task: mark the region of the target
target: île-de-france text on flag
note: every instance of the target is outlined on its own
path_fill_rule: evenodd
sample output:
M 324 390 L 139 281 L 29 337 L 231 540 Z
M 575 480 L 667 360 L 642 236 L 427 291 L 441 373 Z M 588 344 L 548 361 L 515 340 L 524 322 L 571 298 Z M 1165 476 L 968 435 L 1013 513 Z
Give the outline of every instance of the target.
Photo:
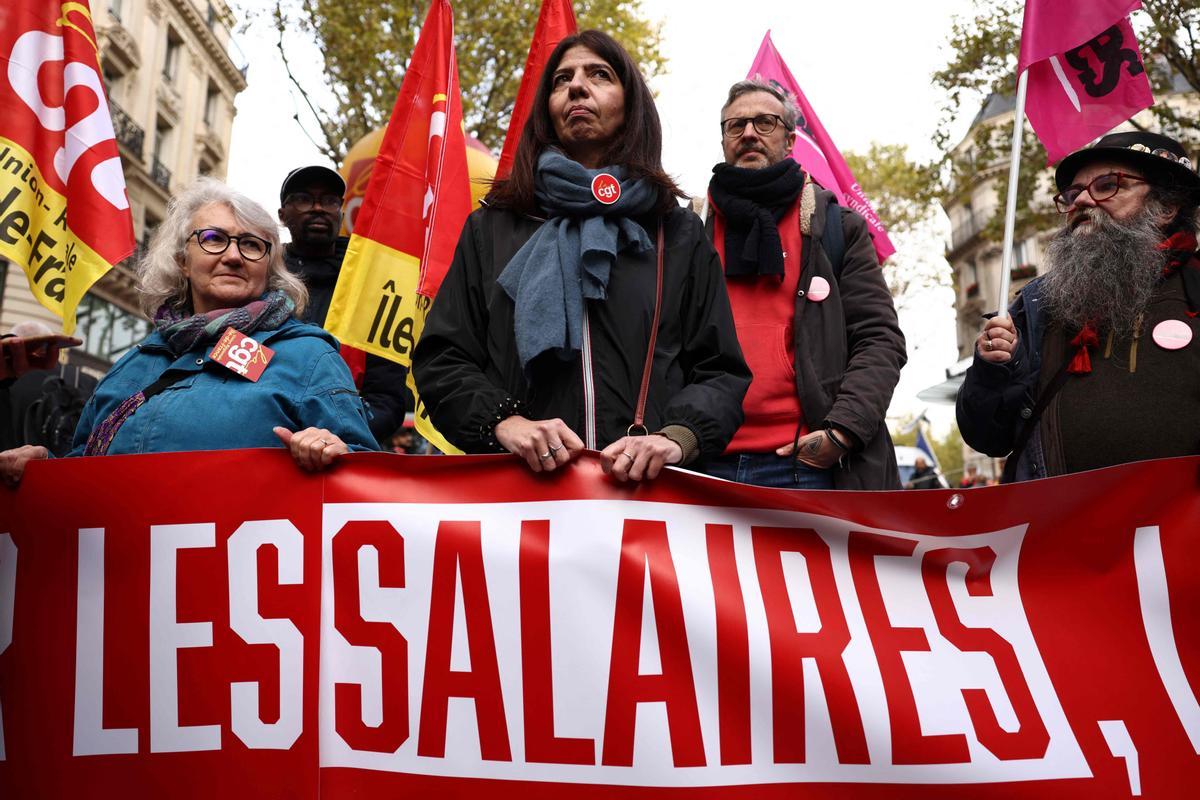
M 135 243 L 124 177 L 99 66 L 97 42 L 88 3 L 47 0 L 3 0 L 0 9 L 0 255 L 23 267 L 36 300 L 62 319 L 64 334 L 74 332 L 77 305 L 90 286 L 116 263 L 132 253 Z
M 828 134 L 774 45 L 768 30 L 747 76 L 751 78 L 756 76 L 773 83 L 794 96 L 801 113 L 796 130 L 797 134 L 791 157 L 819 184 L 836 195 L 841 205 L 856 212 L 865 218 L 876 252 L 881 263 L 895 252 L 886 230 L 840 152 Z
M 551 53 L 561 40 L 577 31 L 577 23 L 570 0 L 543 0 L 531 43 L 521 83 L 519 87 L 496 174 L 497 180 L 506 177 L 511 170 L 521 136 L 541 77 Z
M 1029 69 L 1026 110 L 1030 123 L 1046 149 L 1051 164 L 1106 133 L 1155 102 L 1128 15 L 1142 6 L 1140 0 L 1028 0 L 1025 5 L 1019 64 L 1019 70 Z
M 430 8 L 404 79 L 370 178 L 324 326 L 345 344 L 410 366 L 413 348 L 419 339 L 428 309 L 447 271 L 471 204 L 460 91 L 453 35 L 453 12 L 449 0 L 435 0 Z M 409 372 L 409 385 L 416 398 L 416 425 L 419 431 L 444 452 L 458 452 L 432 427 Z

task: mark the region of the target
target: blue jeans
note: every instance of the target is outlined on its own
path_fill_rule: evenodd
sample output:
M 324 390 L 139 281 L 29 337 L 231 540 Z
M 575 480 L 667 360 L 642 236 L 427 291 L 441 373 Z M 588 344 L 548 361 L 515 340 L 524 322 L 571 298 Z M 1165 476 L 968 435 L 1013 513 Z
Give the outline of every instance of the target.
M 716 477 L 747 484 L 775 488 L 808 489 L 834 489 L 832 470 L 815 468 L 802 463 L 789 456 L 779 456 L 773 453 L 744 453 L 724 455 L 697 466 L 698 471 Z

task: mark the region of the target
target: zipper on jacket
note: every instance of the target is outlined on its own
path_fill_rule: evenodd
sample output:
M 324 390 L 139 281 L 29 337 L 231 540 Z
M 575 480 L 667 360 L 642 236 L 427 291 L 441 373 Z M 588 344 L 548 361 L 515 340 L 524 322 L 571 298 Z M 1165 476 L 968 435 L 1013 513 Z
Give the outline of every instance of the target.
M 593 374 L 589 315 L 585 300 L 583 323 L 582 362 L 582 374 L 584 402 L 585 447 L 593 450 L 597 449 L 595 413 L 595 394 Z

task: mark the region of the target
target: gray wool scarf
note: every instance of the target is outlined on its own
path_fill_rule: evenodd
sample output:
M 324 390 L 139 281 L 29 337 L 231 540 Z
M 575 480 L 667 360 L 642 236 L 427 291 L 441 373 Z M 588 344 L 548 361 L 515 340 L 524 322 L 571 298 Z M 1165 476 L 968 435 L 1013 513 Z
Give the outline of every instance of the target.
M 515 254 L 496 280 L 515 303 L 514 325 L 518 356 L 527 375 L 531 361 L 546 351 L 553 351 L 564 361 L 573 359 L 582 347 L 585 300 L 605 300 L 610 273 L 620 251 L 644 252 L 655 247 L 644 229 L 629 217 L 650 212 L 658 198 L 658 188 L 644 178 L 626 179 L 625 170 L 616 166 L 590 170 L 556 150 L 546 150 L 539 156 L 535 181 L 535 195 L 549 218 Z M 621 184 L 620 198 L 608 206 L 595 199 L 591 186 L 594 178 L 602 173 L 610 174 Z

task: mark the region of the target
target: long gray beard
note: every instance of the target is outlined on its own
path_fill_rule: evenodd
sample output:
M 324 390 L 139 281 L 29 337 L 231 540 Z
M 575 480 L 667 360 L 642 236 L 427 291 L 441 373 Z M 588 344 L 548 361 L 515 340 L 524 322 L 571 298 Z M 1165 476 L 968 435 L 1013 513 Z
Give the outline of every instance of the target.
M 1079 329 L 1089 320 L 1101 331 L 1111 331 L 1120 336 L 1132 335 L 1138 317 L 1146 308 L 1160 279 L 1167 260 L 1166 252 L 1157 248 L 1163 240 L 1163 233 L 1156 220 L 1156 204 L 1148 203 L 1141 214 L 1124 222 L 1117 222 L 1099 208 L 1091 209 L 1088 215 L 1094 226 L 1087 233 L 1073 233 L 1069 226 L 1058 232 L 1049 243 L 1046 254 L 1049 270 L 1042 282 L 1045 309 L 1051 319 L 1070 329 Z

